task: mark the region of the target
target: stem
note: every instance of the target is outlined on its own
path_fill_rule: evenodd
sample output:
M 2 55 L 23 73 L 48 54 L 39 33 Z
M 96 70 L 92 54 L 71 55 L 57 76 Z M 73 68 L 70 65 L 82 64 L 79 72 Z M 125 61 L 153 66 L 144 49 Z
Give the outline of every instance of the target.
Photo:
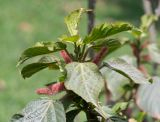
M 90 48 L 88 48 L 84 54 L 82 60 L 83 61 L 85 61 L 85 57 L 86 58 L 88 53 L 89 53 Z
M 88 14 L 88 33 L 89 35 L 92 30 L 94 26 L 95 22 L 95 13 L 94 15 L 95 10 L 96 0 L 88 0 L 88 9 L 93 11 L 89 11 Z M 94 53 L 92 48 L 90 48 L 89 51 L 89 55 L 92 59 L 94 57 Z
M 98 118 L 97 117 L 97 116 L 90 111 L 86 111 L 87 122 L 99 122 Z
M 89 11 L 88 14 L 88 34 L 89 34 L 94 26 L 95 20 L 95 16 L 94 12 L 95 8 L 96 0 L 88 0 L 88 9 L 91 9 L 93 11 Z
M 82 51 L 80 56 L 80 60 L 83 61 L 83 57 L 85 52 L 86 46 L 86 44 L 84 44 L 82 48 Z
M 156 43 L 157 37 L 157 31 L 155 26 L 155 22 L 153 23 L 152 24 L 149 29 L 150 42 L 152 43 Z M 154 14 L 152 10 L 152 1 L 150 0 L 143 0 L 143 3 L 145 14 L 150 15 Z M 157 73 L 157 71 L 158 65 L 155 63 L 154 62 L 152 66 L 153 70 L 153 75 L 156 75 Z M 158 0 L 158 5 L 157 9 L 154 10 L 156 15 L 159 16 L 160 16 L 160 0 Z

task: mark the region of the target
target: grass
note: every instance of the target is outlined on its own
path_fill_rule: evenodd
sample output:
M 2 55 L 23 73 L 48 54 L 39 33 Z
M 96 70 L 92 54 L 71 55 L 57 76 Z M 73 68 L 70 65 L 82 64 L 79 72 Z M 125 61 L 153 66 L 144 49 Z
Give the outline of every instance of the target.
M 64 25 L 63 18 L 68 12 L 77 8 L 83 7 L 87 7 L 86 0 L 71 0 L 69 1 L 63 0 L 11 0 L 13 1 L 8 0 L 0 0 L 0 61 L 1 66 L 0 71 L 0 80 L 5 81 L 5 89 L 0 91 L 0 122 L 8 122 L 13 114 L 17 112 L 23 108 L 29 101 L 39 97 L 39 96 L 34 93 L 35 89 L 43 86 L 43 85 L 56 79 L 56 74 L 57 73 L 45 70 L 36 75 L 31 78 L 24 80 L 21 76 L 16 65 L 18 58 L 23 50 L 28 47 L 32 46 L 35 42 L 40 41 L 56 41 L 58 36 L 66 32 Z M 112 1 L 109 6 L 104 1 L 100 1 L 97 3 L 96 16 L 97 16 L 96 21 L 98 23 L 103 22 L 107 20 L 114 19 L 130 21 L 130 13 L 125 15 L 123 5 L 120 6 Z M 80 28 L 83 36 L 86 32 L 86 22 L 87 18 L 85 17 L 82 21 L 82 25 Z M 131 18 L 133 22 L 137 23 L 137 19 L 142 13 L 141 7 L 139 12 L 135 13 L 136 18 Z M 123 48 L 120 52 L 124 52 Z M 128 3 L 132 5 L 134 4 Z M 125 18 L 122 17 L 125 16 Z

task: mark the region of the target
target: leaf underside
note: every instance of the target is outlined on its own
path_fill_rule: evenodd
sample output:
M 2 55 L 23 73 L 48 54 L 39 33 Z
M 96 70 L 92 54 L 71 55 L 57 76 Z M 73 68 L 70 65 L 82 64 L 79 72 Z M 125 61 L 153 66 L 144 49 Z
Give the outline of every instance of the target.
M 113 59 L 105 63 L 104 64 L 104 65 L 113 70 L 119 73 L 128 78 L 134 82 L 138 84 L 149 84 L 149 80 L 151 79 L 148 79 L 136 68 L 130 64 L 128 64 L 125 60 L 118 58 L 117 59 Z
M 160 119 L 160 78 L 158 77 L 153 77 L 153 82 L 152 84 L 148 84 L 140 85 L 139 89 L 138 90 L 136 100 L 139 107 L 145 112 L 146 112 L 153 117 L 158 118 L 156 119 Z
M 66 89 L 71 90 L 84 99 L 86 102 L 91 103 L 96 107 L 97 107 L 97 111 L 98 111 L 102 114 L 104 113 L 100 110 L 101 108 L 99 107 L 98 100 L 99 93 L 100 93 L 104 85 L 104 80 L 100 72 L 99 71 L 98 67 L 93 63 L 82 63 L 74 62 L 67 65 L 66 64 L 67 74 L 67 78 L 65 84 Z
M 12 118 L 12 122 L 66 122 L 65 113 L 63 106 L 60 102 L 56 102 L 47 98 L 41 98 L 43 99 L 36 100 L 31 102 L 22 110 L 21 115 L 24 115 L 22 116 L 16 120 L 14 116 L 14 118 Z

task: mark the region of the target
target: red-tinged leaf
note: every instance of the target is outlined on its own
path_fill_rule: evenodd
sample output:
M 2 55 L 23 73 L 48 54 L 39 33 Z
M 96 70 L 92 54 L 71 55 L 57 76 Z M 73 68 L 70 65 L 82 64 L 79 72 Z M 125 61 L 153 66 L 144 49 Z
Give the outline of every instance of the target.
M 62 56 L 64 60 L 67 64 L 72 62 L 72 59 L 71 58 L 65 50 L 61 51 L 60 52 L 61 57 Z

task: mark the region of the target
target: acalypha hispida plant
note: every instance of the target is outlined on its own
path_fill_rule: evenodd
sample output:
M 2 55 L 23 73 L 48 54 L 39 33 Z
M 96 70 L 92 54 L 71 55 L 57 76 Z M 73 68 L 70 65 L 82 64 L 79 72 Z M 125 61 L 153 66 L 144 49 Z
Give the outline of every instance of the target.
M 139 109 L 139 117 L 135 118 L 134 121 L 141 119 L 145 112 L 149 113 L 152 117 L 160 118 L 160 109 L 153 106 L 147 106 L 146 109 L 143 105 L 148 102 L 150 103 L 153 101 L 139 98 L 146 93 L 146 87 L 153 87 L 151 84 L 154 80 L 156 84 L 160 86 L 159 82 L 159 78 L 155 77 L 152 78 L 144 73 L 144 68 L 135 66 L 130 63 L 130 58 L 123 57 L 108 59 L 108 55 L 125 45 L 130 44 L 132 47 L 134 55 L 137 56 L 137 54 L 139 43 L 143 34 L 143 28 L 139 29 L 126 22 L 104 23 L 93 28 L 90 34 L 83 37 L 81 37 L 78 29 L 79 22 L 82 14 L 87 13 L 89 10 L 81 8 L 70 13 L 65 19 L 69 34 L 63 35 L 59 37 L 57 42 L 39 42 L 35 45 L 25 50 L 20 57 L 18 65 L 20 65 L 29 60 L 32 62 L 24 66 L 21 70 L 22 78 L 27 78 L 43 69 L 48 68 L 51 70 L 55 70 L 61 74 L 58 80 L 46 85 L 46 87 L 37 89 L 36 93 L 40 95 L 45 95 L 45 97 L 30 102 L 20 113 L 15 114 L 10 121 L 17 122 L 76 122 L 84 121 L 91 122 L 124 122 L 133 121 L 134 115 L 132 116 L 131 112 L 133 112 L 134 104 L 138 105 L 144 112 Z M 126 32 L 136 37 L 134 43 L 127 40 L 121 39 L 122 35 L 118 37 L 116 35 L 122 32 Z M 88 56 L 91 48 L 96 54 L 92 57 Z M 59 51 L 59 57 L 54 54 Z M 34 57 L 38 60 L 31 61 Z M 82 120 L 76 116 L 81 116 Z M 56 96 L 56 100 L 52 98 Z M 143 88 L 138 89 L 139 86 Z M 154 94 L 153 90 L 152 94 Z

